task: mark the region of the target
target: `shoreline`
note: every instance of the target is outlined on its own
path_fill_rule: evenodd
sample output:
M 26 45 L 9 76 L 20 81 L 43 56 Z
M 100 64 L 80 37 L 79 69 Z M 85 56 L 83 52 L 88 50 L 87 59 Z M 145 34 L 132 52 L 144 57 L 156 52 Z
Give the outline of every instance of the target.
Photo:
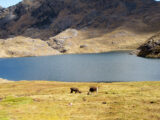
M 63 53 L 57 54 L 46 55 L 32 56 L 18 56 L 14 57 L 16 56 L 12 57 L 14 56 L 10 57 L 0 57 L 0 59 L 5 59 L 18 58 L 24 58 L 37 57 L 41 57 L 54 56 L 68 55 L 80 55 L 93 54 L 100 54 L 105 53 L 116 52 L 120 51 L 121 52 L 125 51 L 123 52 L 128 51 L 130 51 L 131 52 L 137 49 L 112 49 L 114 50 L 109 50 L 102 52 L 95 52 L 81 53 L 65 53 L 61 54 Z
M 0 84 L 3 83 L 7 83 L 16 82 L 14 83 L 23 82 L 34 82 L 32 83 L 37 82 L 43 82 L 41 83 L 45 82 L 58 83 L 73 84 L 110 84 L 114 83 L 112 84 L 117 83 L 136 83 L 151 82 L 160 82 L 160 80 L 158 81 L 159 80 L 153 81 L 144 81 L 146 80 L 142 81 L 112 81 L 104 82 L 106 81 L 102 82 L 104 81 L 95 82 L 97 81 L 87 82 L 78 82 L 74 81 L 76 82 L 71 81 L 73 82 L 62 81 L 58 81 L 44 80 L 19 80 L 17 81 L 11 80 L 0 78 Z

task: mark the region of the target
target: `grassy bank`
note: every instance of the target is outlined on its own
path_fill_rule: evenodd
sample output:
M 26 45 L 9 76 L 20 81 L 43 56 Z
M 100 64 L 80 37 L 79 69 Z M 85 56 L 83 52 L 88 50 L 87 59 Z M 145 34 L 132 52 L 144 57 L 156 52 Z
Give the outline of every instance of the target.
M 29 82 L 25 81 L 20 82 L 2 83 L 0 85 L 0 99 L 1 97 L 0 106 L 0 120 L 92 120 L 151 120 L 149 119 L 156 120 L 160 120 L 160 82 L 140 82 L 118 83 L 68 83 L 58 82 L 36 81 Z M 90 86 L 99 86 L 99 93 L 97 94 L 95 93 L 90 95 L 86 95 Z M 77 87 L 83 92 L 80 94 L 70 94 L 70 87 Z

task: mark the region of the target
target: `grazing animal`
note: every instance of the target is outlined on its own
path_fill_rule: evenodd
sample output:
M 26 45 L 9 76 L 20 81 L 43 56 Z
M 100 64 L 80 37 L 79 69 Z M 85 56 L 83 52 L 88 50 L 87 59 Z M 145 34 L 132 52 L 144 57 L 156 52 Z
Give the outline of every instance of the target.
M 91 93 L 97 92 L 98 94 L 98 87 L 90 87 L 88 94 L 89 95 Z
M 81 93 L 81 91 L 77 88 L 70 88 L 71 92 L 69 93 L 73 93 L 73 92 L 77 93 Z

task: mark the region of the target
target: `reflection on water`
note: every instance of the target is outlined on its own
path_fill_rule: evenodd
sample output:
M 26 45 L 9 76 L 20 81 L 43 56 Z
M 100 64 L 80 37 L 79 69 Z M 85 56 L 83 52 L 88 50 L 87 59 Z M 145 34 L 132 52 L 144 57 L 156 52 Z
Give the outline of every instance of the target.
M 159 75 L 160 67 L 160 59 L 148 59 L 137 57 L 133 55 L 129 55 L 128 52 L 111 52 L 109 53 L 94 54 L 76 55 L 64 55 L 54 56 L 36 57 L 22 58 L 0 59 L 0 78 L 3 78 L 11 80 L 40 80 L 63 81 L 73 81 L 77 82 L 94 81 L 100 82 L 101 81 L 105 82 L 118 81 L 156 81 L 160 80 L 160 73 Z

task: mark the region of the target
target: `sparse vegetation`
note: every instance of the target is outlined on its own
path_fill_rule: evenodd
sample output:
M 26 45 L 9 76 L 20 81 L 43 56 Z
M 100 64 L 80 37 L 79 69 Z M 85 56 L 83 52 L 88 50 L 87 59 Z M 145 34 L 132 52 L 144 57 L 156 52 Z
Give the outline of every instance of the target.
M 0 84 L 0 99 L 1 97 L 0 106 L 0 120 L 61 120 L 91 120 L 89 119 L 98 120 L 150 120 L 148 119 L 156 120 L 160 120 L 160 82 L 140 82 L 118 83 L 68 83 L 58 82 L 36 81 L 32 81 L 30 82 L 26 81 L 17 82 L 5 83 Z M 90 86 L 99 86 L 99 93 L 94 93 L 90 95 L 87 95 L 88 89 L 89 91 Z M 70 87 L 76 87 L 83 91 L 81 94 L 70 94 Z

